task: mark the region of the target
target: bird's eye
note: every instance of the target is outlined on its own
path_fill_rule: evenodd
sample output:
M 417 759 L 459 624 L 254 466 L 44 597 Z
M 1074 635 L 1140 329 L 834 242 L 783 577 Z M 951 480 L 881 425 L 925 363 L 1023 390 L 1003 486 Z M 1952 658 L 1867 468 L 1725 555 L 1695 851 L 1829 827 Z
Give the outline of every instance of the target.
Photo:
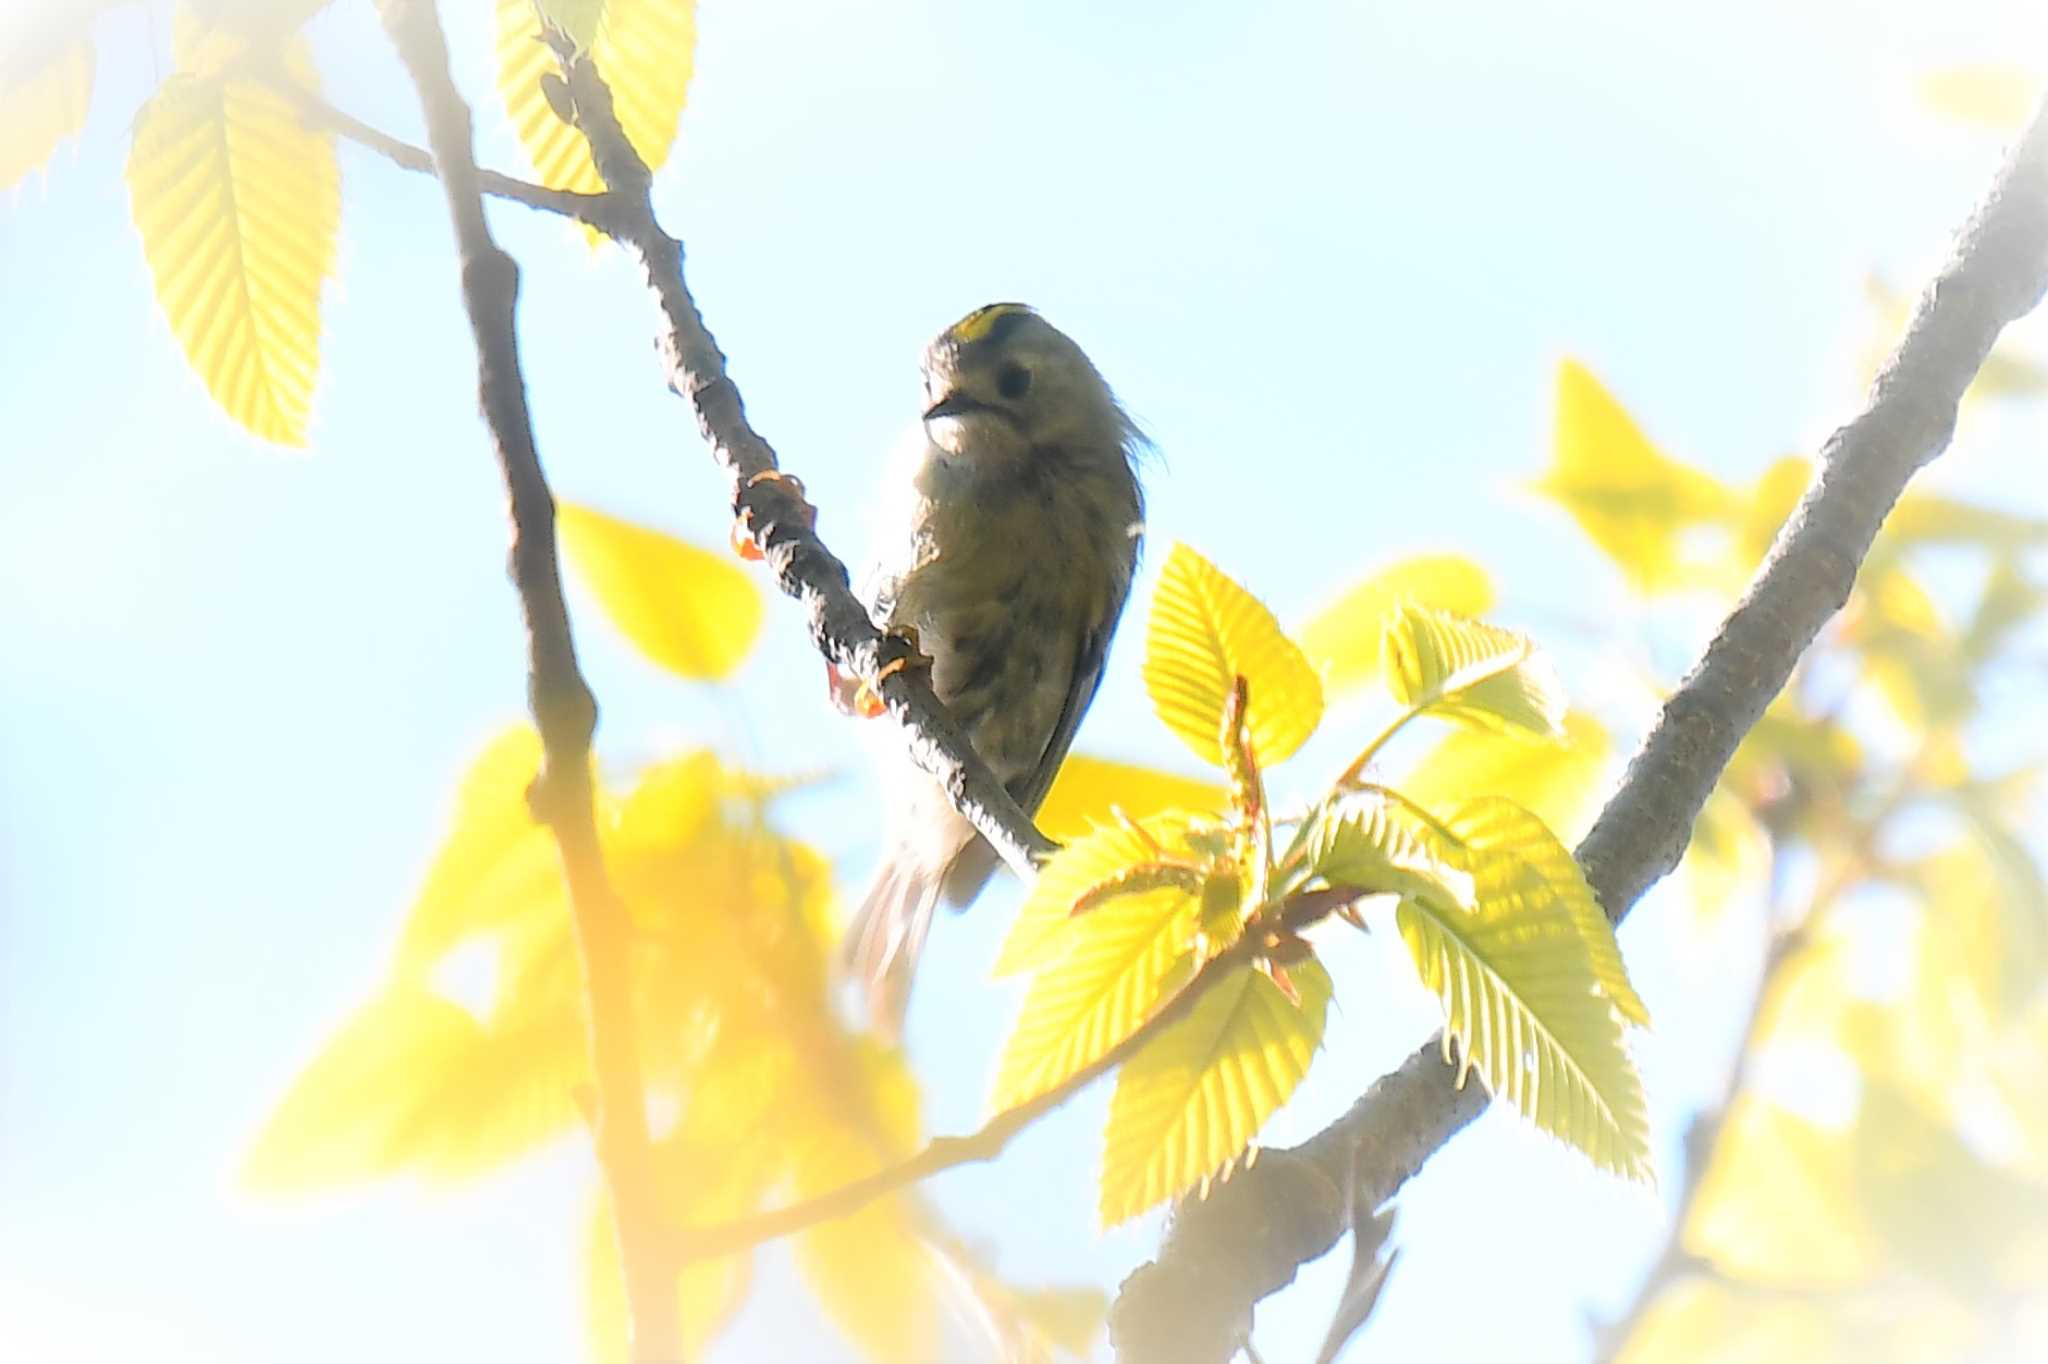
M 1031 383 L 1031 373 L 1021 364 L 1007 363 L 1000 368 L 996 376 L 997 389 L 1003 398 L 1014 401 L 1023 397 L 1029 390 Z

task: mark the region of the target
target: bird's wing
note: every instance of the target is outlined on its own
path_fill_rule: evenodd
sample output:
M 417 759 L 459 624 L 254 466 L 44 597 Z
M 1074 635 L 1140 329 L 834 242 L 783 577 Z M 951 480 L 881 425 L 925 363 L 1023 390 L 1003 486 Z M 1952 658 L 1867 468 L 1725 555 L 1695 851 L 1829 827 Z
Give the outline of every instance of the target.
M 1109 645 L 1128 594 L 1127 588 L 1097 625 L 1082 639 L 1062 709 L 1034 768 L 1004 784 L 1025 814 L 1034 814 L 1043 801 L 1071 745 L 1080 722 L 1101 684 Z M 977 836 L 963 849 L 950 868 L 944 886 L 945 900 L 956 909 L 972 902 L 995 869 L 998 859 L 986 840 Z

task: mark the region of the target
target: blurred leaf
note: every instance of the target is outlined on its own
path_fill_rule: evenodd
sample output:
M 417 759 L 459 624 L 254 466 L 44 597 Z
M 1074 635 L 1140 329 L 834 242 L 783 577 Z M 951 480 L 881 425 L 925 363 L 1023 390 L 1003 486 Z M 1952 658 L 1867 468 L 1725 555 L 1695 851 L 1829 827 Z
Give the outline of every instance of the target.
M 1537 815 L 1547 826 L 1562 833 L 1580 833 L 1610 762 L 1611 740 L 1597 719 L 1582 711 L 1570 710 L 1564 716 L 1562 737 L 1539 736 L 1516 730 L 1489 733 L 1467 729 L 1452 729 L 1396 784 L 1402 793 L 1427 808 L 1447 808 L 1469 796 L 1490 794 L 1508 797 Z
M 1927 590 L 1895 562 L 1865 566 L 1850 605 L 1842 617 L 1842 640 L 1862 651 L 1865 671 L 1903 724 L 1918 731 L 1960 720 L 1975 707 L 1975 683 L 1953 635 Z
M 2019 627 L 2041 616 L 2048 605 L 2048 593 L 2024 576 L 2015 564 L 2016 555 L 2003 554 L 1995 562 L 1964 634 L 1961 649 L 1965 663 L 1978 666 L 1994 658 Z
M 2000 1024 L 2014 1016 L 2042 986 L 2048 974 L 2048 886 L 2031 851 L 2004 826 L 1997 812 L 1968 799 L 1959 803 L 1970 828 L 1963 837 L 1921 862 L 1911 873 L 1923 899 L 1923 958 L 1941 957 L 1952 964 L 1951 978 L 1935 988 L 1944 994 L 1961 991 Z
M 477 933 L 505 931 L 523 922 L 567 922 L 568 906 L 559 853 L 551 834 L 533 818 L 525 795 L 542 761 L 539 736 L 523 724 L 503 732 L 489 743 L 461 780 L 450 827 L 409 914 L 400 941 L 395 969 L 402 980 L 419 981 L 453 948 Z
M 1919 98 L 1929 109 L 1948 118 L 2002 132 L 2016 132 L 2027 123 L 2042 85 L 2038 74 L 2011 64 L 1974 64 L 1938 68 L 1923 75 L 1919 83 Z
M 1224 788 L 1215 782 L 1182 776 L 1142 765 L 1122 763 L 1082 753 L 1068 755 L 1036 815 L 1036 824 L 1048 837 L 1066 844 L 1086 835 L 1092 828 L 1109 823 L 1117 810 L 1128 818 L 1141 821 L 1170 810 L 1222 811 L 1227 803 Z
M 922 1238 L 909 1196 L 898 1193 L 870 1204 L 856 1213 L 806 1229 L 794 1244 L 798 1268 L 830 1318 L 873 1360 L 918 1364 L 934 1358 L 939 1264 Z M 808 1122 L 801 1113 L 785 1113 L 783 1121 L 797 1121 L 808 1138 L 799 1144 L 794 1193 L 800 1199 L 829 1192 L 908 1154 L 917 1137 L 916 1088 L 898 1055 L 867 1047 L 859 1053 L 864 1122 L 836 1126 L 829 1111 Z
M 1796 1298 L 1762 1298 L 1741 1288 L 1694 1276 L 1676 1281 L 1657 1296 L 1638 1321 L 1611 1364 L 1803 1364 L 1854 1359 L 1863 1364 L 1865 1356 L 1850 1356 L 1838 1347 L 1836 1327 L 1827 1303 Z
M 1406 897 L 1397 910 L 1397 922 L 1424 985 L 1438 996 L 1446 1014 L 1446 1049 L 1455 1038 L 1460 1054 L 1459 1081 L 1476 1068 L 1492 1094 L 1507 1100 L 1538 1128 L 1581 1149 L 1600 1168 L 1648 1182 L 1652 1177 L 1642 1087 L 1623 1041 L 1617 1006 L 1643 1011 L 1621 970 L 1610 932 L 1599 946 L 1588 946 L 1592 928 L 1572 897 L 1561 893 L 1523 856 L 1525 826 L 1507 816 L 1510 803 L 1482 799 L 1445 821 L 1464 847 L 1450 846 L 1474 877 L 1477 905 L 1469 911 L 1424 897 Z M 1598 991 L 1603 975 L 1619 978 L 1614 1000 Z
M 1051 946 L 1052 937 L 1025 926 L 1034 913 L 1051 917 L 1071 873 L 1058 864 L 1076 855 L 1091 863 L 1129 845 L 1112 837 L 1135 838 L 1119 828 L 1069 847 L 1044 871 L 999 960 L 997 970 L 1017 969 L 1018 959 L 1036 955 L 1037 972 L 1000 1060 L 991 1103 L 998 1110 L 1012 1107 L 1054 1087 L 1107 1052 L 1142 1023 L 1173 985 L 1176 968 L 1193 946 L 1200 919 L 1201 898 L 1173 888 L 1114 899 L 1069 920 L 1058 954 L 1037 954 L 1036 945 Z
M 174 74 L 157 91 L 139 113 L 127 169 L 133 214 L 164 314 L 192 367 L 227 414 L 258 437 L 285 445 L 303 446 L 318 371 L 321 287 L 334 266 L 341 183 L 332 136 L 305 129 L 286 96 L 255 82 Z
M 89 110 L 96 54 L 88 36 L 65 45 L 43 64 L 33 69 L 19 69 L 11 62 L 0 74 L 0 126 L 8 131 L 0 140 L 0 190 L 10 189 L 49 161 L 60 142 L 82 130 Z
M 1320 671 L 1325 690 L 1332 694 L 1355 689 L 1376 679 L 1382 667 L 1381 635 L 1394 608 L 1407 601 L 1471 619 L 1483 616 L 1494 607 L 1493 585 L 1484 569 L 1466 557 L 1448 554 L 1423 554 L 1401 559 L 1357 582 L 1300 628 L 1299 638 L 1303 652 Z
M 390 989 L 354 1013 L 295 1081 L 262 1128 L 243 1164 L 241 1178 L 246 1187 L 267 1192 L 295 1192 L 388 1176 L 425 1167 L 438 1159 L 445 1087 L 482 1056 L 486 1040 L 479 1021 L 461 1007 L 422 989 Z
M 1711 793 L 1696 820 L 1680 867 L 1692 913 L 1709 924 L 1739 895 L 1761 887 L 1769 869 L 1770 845 L 1768 836 L 1743 801 L 1722 785 Z
M 1554 465 L 1533 488 L 1563 506 L 1640 592 L 1655 593 L 1690 586 L 1697 575 L 1681 556 L 1681 532 L 1696 526 L 1725 523 L 1743 513 L 1743 501 L 1731 489 L 1701 471 L 1670 459 L 1655 448 L 1621 405 L 1582 364 L 1568 359 L 1560 364 Z
M 590 58 L 612 91 L 617 115 L 629 141 L 652 170 L 659 170 L 672 148 L 692 73 L 695 41 L 694 0 L 603 0 L 602 17 L 589 44 Z M 557 118 L 540 89 L 541 75 L 558 71 L 558 63 L 544 42 L 533 0 L 496 0 L 497 86 L 516 134 L 542 184 L 590 194 L 604 189 L 583 135 Z
M 1316 728 L 1324 711 L 1321 684 L 1301 649 L 1283 634 L 1271 612 L 1246 590 L 1185 544 L 1173 545 L 1153 600 L 1143 672 L 1147 691 L 1160 718 L 1206 763 L 1222 766 L 1219 736 L 1227 699 L 1238 675 L 1248 679 L 1247 724 L 1259 762 L 1271 766 L 1289 757 Z
M 763 613 L 761 595 L 749 576 L 727 557 L 690 545 L 667 534 L 566 502 L 558 507 L 558 527 L 564 549 L 612 622 L 649 660 L 686 679 L 715 681 L 729 677 L 745 659 L 757 636 Z
M 1782 457 L 1769 466 L 1744 497 L 1737 534 L 1731 548 L 1732 559 L 1726 584 L 1732 590 L 1738 590 L 1769 551 L 1778 533 L 1811 482 L 1811 465 L 1804 457 Z
M 1806 1291 L 1853 1284 L 1867 1277 L 1877 1265 L 1875 1240 L 1862 1213 L 1854 1176 L 1854 1148 L 1847 1134 L 1827 1130 L 1766 1100 L 1746 1095 L 1738 1099 L 1720 1135 L 1683 1234 L 1686 1249 L 1711 1261 L 1722 1275 L 1759 1284 L 1779 1284 Z
M 1510 727 L 1550 737 L 1562 736 L 1566 702 L 1554 668 L 1529 639 L 1510 630 L 1412 605 L 1404 605 L 1388 620 L 1383 639 L 1389 690 L 1401 705 L 1488 728 Z
M 1287 968 L 1301 1002 L 1297 1008 L 1265 974 L 1246 966 L 1207 988 L 1190 1013 L 1147 1043 L 1121 1070 L 1105 1133 L 1100 1212 L 1104 1226 L 1116 1224 L 1228 1171 L 1266 1120 L 1296 1089 L 1321 1041 L 1331 983 L 1321 964 L 1311 957 Z

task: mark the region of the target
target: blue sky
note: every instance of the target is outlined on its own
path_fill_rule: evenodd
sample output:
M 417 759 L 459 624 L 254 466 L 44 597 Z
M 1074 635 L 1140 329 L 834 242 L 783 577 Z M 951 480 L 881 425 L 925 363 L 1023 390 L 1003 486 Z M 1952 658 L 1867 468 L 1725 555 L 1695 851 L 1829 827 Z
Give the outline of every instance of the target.
M 1707 618 L 1644 616 L 1561 513 L 1517 489 L 1545 463 L 1556 359 L 1584 359 L 1670 452 L 1738 481 L 1821 438 L 1856 402 L 1868 270 L 1917 287 L 1996 165 L 1997 139 L 1928 120 L 1910 93 L 1928 67 L 2048 51 L 2048 13 L 2018 0 L 1947 4 L 1396 3 L 965 6 L 933 1 L 703 3 L 693 99 L 656 197 L 757 424 L 811 489 L 828 543 L 857 559 L 874 471 L 914 417 L 917 351 L 936 329 L 986 300 L 1028 299 L 1086 346 L 1161 449 L 1148 486 L 1154 569 L 1172 538 L 1190 540 L 1296 622 L 1352 575 L 1405 551 L 1449 545 L 1479 554 L 1503 584 L 1504 615 L 1557 645 L 1575 692 L 1625 728 L 1645 701 L 1608 681 L 1619 653 L 1680 665 Z M 311 450 L 281 454 L 231 428 L 186 369 L 152 300 L 119 175 L 134 107 L 166 55 L 136 14 L 101 22 L 98 91 L 85 135 L 0 210 L 0 466 L 0 1311 L 0 1354 L 45 1362 L 570 1356 L 580 1340 L 576 1261 L 587 1157 L 566 1147 L 474 1189 L 388 1188 L 281 1206 L 235 1192 L 231 1168 L 280 1087 L 378 976 L 466 761 L 522 708 L 522 657 L 497 478 L 480 429 L 445 217 L 434 185 L 347 149 L 343 234 Z M 1579 1359 L 1587 1316 L 1620 1303 L 1663 1228 L 1661 1206 L 1496 1115 L 1445 1151 L 1406 1198 L 1404 1266 L 1370 1338 L 1401 1359 Z M 558 222 L 502 207 L 493 221 L 527 268 L 520 320 L 540 444 L 558 493 L 716 545 L 725 537 L 722 484 L 656 371 L 646 299 L 616 254 L 590 253 Z M 600 751 L 622 765 L 701 741 L 771 769 L 845 772 L 790 813 L 858 882 L 872 854 L 870 790 L 793 611 L 778 603 L 737 697 L 680 687 L 633 655 L 582 601 L 580 640 L 605 712 Z M 1114 1282 L 1157 1243 L 1156 1218 L 1098 1237 L 1091 1222 L 1100 1092 L 1027 1137 L 998 1165 L 945 1176 L 936 1193 L 1021 1279 Z M 1660 1029 L 1640 1049 L 1666 1152 L 1688 1106 L 1712 1088 L 1755 950 L 1738 914 L 1721 937 L 1674 932 L 1677 905 L 1657 901 L 1622 936 Z M 1014 998 L 985 976 L 1013 889 L 939 932 L 908 1034 L 936 1131 L 975 1122 Z M 1425 1034 L 1429 1015 L 1401 967 L 1371 943 L 1340 949 L 1332 1046 L 1268 1140 L 1308 1133 Z M 314 29 L 332 99 L 415 138 L 418 119 L 366 3 L 343 0 Z M 1975 414 L 1933 483 L 2046 513 L 2034 415 Z M 776 1252 L 721 1359 L 838 1358 Z M 1117 756 L 1177 765 L 1177 747 L 1147 711 L 1127 636 L 1080 743 Z M 460 78 L 479 100 L 485 161 L 518 164 L 488 95 L 487 6 L 449 5 Z M 1297 1358 L 1319 1335 L 1341 1253 L 1260 1316 L 1268 1358 Z M 1306 781 L 1371 715 L 1300 760 Z

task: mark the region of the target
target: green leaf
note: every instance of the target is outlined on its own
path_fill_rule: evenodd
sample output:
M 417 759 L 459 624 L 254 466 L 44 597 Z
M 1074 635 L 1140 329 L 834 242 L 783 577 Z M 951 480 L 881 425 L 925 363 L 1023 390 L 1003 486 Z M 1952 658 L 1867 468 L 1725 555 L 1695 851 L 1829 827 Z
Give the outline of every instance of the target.
M 1221 767 L 1223 759 L 1219 738 L 1225 707 L 1238 676 L 1248 682 L 1247 725 L 1259 763 L 1268 767 L 1289 757 L 1315 729 L 1323 713 L 1322 685 L 1301 649 L 1283 634 L 1271 612 L 1246 590 L 1185 544 L 1174 544 L 1153 601 L 1143 672 L 1148 693 L 1160 718 L 1204 761 Z
M 1577 932 L 1591 962 L 1596 985 L 1629 1022 L 1648 1027 L 1648 1010 L 1629 981 L 1611 925 L 1574 858 L 1540 819 L 1513 802 L 1501 797 L 1478 797 L 1461 806 L 1446 823 L 1464 843 L 1457 861 L 1473 874 L 1476 897 L 1483 909 L 1497 907 L 1506 913 L 1539 916 L 1561 905 Z
M 1267 1118 L 1286 1101 L 1301 1081 L 1322 1038 L 1331 982 L 1321 963 L 1311 958 L 1287 968 L 1301 1002 L 1298 1008 L 1263 972 L 1245 966 L 1207 989 L 1188 1016 L 1165 1029 L 1122 1068 L 1105 1133 L 1100 1213 L 1104 1226 L 1117 1224 L 1189 1189 L 1224 1174 L 1245 1151 Z
M 1303 652 L 1320 671 L 1325 690 L 1333 694 L 1364 686 L 1379 675 L 1382 664 L 1381 638 L 1386 620 L 1400 603 L 1411 602 L 1471 618 L 1479 618 L 1492 609 L 1495 594 L 1486 571 L 1467 557 L 1448 554 L 1425 554 L 1398 560 L 1348 588 L 1337 600 L 1311 618 L 1298 633 Z
M 1067 845 L 1042 867 L 998 954 L 991 974 L 999 977 L 1042 968 L 1060 959 L 1075 943 L 1080 923 L 1073 912 L 1090 890 L 1109 881 L 1126 868 L 1158 860 L 1162 849 L 1184 851 L 1183 842 L 1191 817 L 1183 812 L 1169 812 L 1150 818 L 1101 826 Z M 1189 852 L 1191 866 L 1201 860 Z
M 1387 624 L 1383 642 L 1389 688 L 1397 702 L 1414 709 L 1485 727 L 1510 726 L 1553 737 L 1564 734 L 1565 698 L 1554 668 L 1529 639 L 1515 632 L 1410 604 L 1400 607 Z
M 167 79 L 138 115 L 126 174 L 135 221 L 164 315 L 193 369 L 228 415 L 258 437 L 284 445 L 303 446 L 318 369 L 322 285 L 333 269 L 340 208 L 340 175 L 332 136 L 305 128 L 287 97 L 257 82 L 179 74 Z
M 1423 982 L 1444 1005 L 1448 1041 L 1455 1038 L 1460 1052 L 1459 1083 L 1475 1067 L 1493 1094 L 1506 1099 L 1538 1128 L 1581 1149 L 1601 1168 L 1646 1181 L 1652 1179 L 1646 1113 L 1640 1082 L 1624 1044 L 1617 1003 L 1599 990 L 1601 972 L 1588 946 L 1584 925 L 1567 898 L 1534 878 L 1526 861 L 1511 848 L 1490 848 L 1471 839 L 1507 836 L 1494 828 L 1495 802 L 1477 802 L 1447 822 L 1466 843 L 1465 857 L 1477 888 L 1477 906 L 1471 912 L 1422 895 L 1405 898 L 1396 912 L 1399 927 Z
M 1174 887 L 1111 900 L 1070 921 L 1060 955 L 1043 960 L 1000 1059 L 991 1105 L 998 1109 L 1011 1108 L 1051 1089 L 1095 1061 L 1138 1028 L 1170 990 L 1183 969 L 1200 925 L 1201 898 Z M 1049 866 L 1040 883 L 1055 870 Z
M 1370 893 L 1433 896 L 1449 904 L 1471 907 L 1475 891 L 1472 877 L 1435 851 L 1433 844 L 1379 798 L 1350 798 L 1313 816 L 1305 837 L 1308 870 L 1334 886 L 1356 886 Z
M 611 620 L 646 657 L 679 676 L 693 680 L 720 680 L 733 674 L 751 650 L 763 618 L 762 596 L 750 577 L 727 557 L 689 544 L 654 529 L 615 518 L 586 507 L 564 503 L 558 509 L 558 527 L 565 550 Z

